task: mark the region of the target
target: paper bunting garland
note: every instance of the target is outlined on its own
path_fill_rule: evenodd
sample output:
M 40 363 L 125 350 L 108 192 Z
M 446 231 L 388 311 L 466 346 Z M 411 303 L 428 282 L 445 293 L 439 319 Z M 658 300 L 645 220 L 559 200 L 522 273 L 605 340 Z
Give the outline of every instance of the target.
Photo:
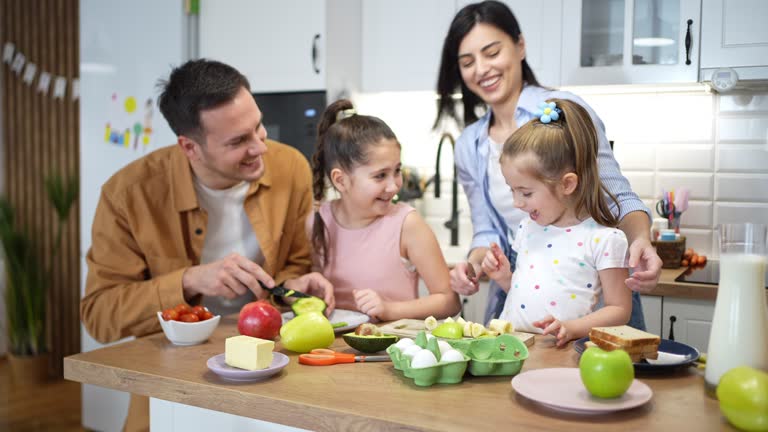
M 63 76 L 59 76 L 39 68 L 37 64 L 26 57 L 22 52 L 18 51 L 13 43 L 9 42 L 4 42 L 2 52 L 2 63 L 9 65 L 10 69 L 16 76 L 20 76 L 23 82 L 29 86 L 34 86 L 36 92 L 48 95 L 52 83 L 53 89 L 52 95 L 54 99 L 65 100 L 66 98 L 68 79 Z M 73 78 L 70 83 L 69 100 L 74 101 L 79 99 L 80 91 L 78 78 Z M 37 75 L 37 84 L 33 83 Z

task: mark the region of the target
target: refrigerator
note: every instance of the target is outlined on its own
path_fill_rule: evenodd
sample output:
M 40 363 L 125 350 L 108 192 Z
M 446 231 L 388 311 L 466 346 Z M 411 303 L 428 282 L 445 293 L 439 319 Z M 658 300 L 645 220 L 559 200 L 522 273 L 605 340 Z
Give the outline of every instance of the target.
M 173 66 L 178 66 L 189 57 L 190 42 L 198 36 L 192 32 L 194 21 L 184 12 L 184 0 L 133 0 L 129 2 L 118 0 L 81 0 L 80 5 L 80 214 L 81 237 L 80 242 L 82 296 L 87 273 L 85 256 L 91 244 L 91 227 L 102 184 L 125 165 L 158 148 L 174 144 L 176 138 L 157 108 L 157 80 L 168 76 Z M 89 385 L 82 385 L 82 421 L 85 428 L 101 431 L 120 431 L 127 411 L 128 394 Z M 103 347 L 81 327 L 81 347 L 84 352 Z

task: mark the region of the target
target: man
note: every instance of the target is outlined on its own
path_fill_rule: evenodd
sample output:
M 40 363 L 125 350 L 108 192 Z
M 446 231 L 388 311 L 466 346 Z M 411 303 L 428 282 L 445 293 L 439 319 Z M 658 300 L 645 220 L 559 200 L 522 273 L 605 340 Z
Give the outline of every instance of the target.
M 288 288 L 320 296 L 333 308 L 334 300 L 332 285 L 318 273 L 311 273 L 310 245 L 304 230 L 304 222 L 312 209 L 311 172 L 306 160 L 297 150 L 267 139 L 261 113 L 251 94 L 247 79 L 232 67 L 215 61 L 193 60 L 173 70 L 168 81 L 160 83 L 162 90 L 158 103 L 161 111 L 178 138 L 177 145 L 160 149 L 128 165 L 117 173 L 103 185 L 92 228 L 92 246 L 87 255 L 88 271 L 85 296 L 80 303 L 82 320 L 89 333 L 101 342 L 111 342 L 127 336 L 142 336 L 161 330 L 155 312 L 183 303 L 204 304 L 215 313 L 233 313 L 250 300 L 267 296 L 258 281 L 270 288 L 282 282 Z M 148 399 L 133 395 L 124 430 L 148 430 Z

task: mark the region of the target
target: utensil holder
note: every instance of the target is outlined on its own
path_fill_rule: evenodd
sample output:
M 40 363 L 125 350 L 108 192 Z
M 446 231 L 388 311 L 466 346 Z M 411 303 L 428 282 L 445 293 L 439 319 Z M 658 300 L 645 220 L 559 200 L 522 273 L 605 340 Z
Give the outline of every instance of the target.
M 656 248 L 657 253 L 663 262 L 662 268 L 680 268 L 682 259 L 686 246 L 686 237 L 681 235 L 679 239 L 666 241 L 658 240 L 660 241 L 652 241 L 652 245 Z

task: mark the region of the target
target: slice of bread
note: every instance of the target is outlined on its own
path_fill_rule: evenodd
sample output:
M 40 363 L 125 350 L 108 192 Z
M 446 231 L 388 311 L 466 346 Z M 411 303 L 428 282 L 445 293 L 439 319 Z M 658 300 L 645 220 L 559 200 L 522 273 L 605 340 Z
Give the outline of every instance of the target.
M 658 354 L 657 350 L 652 352 L 642 352 L 628 353 L 633 363 L 637 363 L 644 359 L 658 359 Z M 585 341 L 585 348 L 596 347 L 609 351 L 615 350 L 613 348 L 609 349 L 600 347 L 599 345 L 594 342 L 590 341 Z M 658 346 L 649 346 L 648 350 L 649 349 L 655 348 Z M 620 348 L 614 348 L 616 349 L 622 349 Z
M 603 349 L 607 351 L 610 351 L 618 349 L 623 349 L 630 354 L 639 353 L 652 353 L 657 352 L 658 348 L 658 344 L 654 344 L 634 346 L 622 347 L 622 346 L 609 341 L 605 341 L 599 338 L 591 339 L 591 342 Z
M 625 349 L 638 346 L 657 345 L 660 343 L 660 337 L 640 330 L 635 329 L 624 324 L 623 326 L 607 327 L 595 327 L 590 330 L 589 336 L 591 341 L 600 340 L 610 342 L 620 346 Z

